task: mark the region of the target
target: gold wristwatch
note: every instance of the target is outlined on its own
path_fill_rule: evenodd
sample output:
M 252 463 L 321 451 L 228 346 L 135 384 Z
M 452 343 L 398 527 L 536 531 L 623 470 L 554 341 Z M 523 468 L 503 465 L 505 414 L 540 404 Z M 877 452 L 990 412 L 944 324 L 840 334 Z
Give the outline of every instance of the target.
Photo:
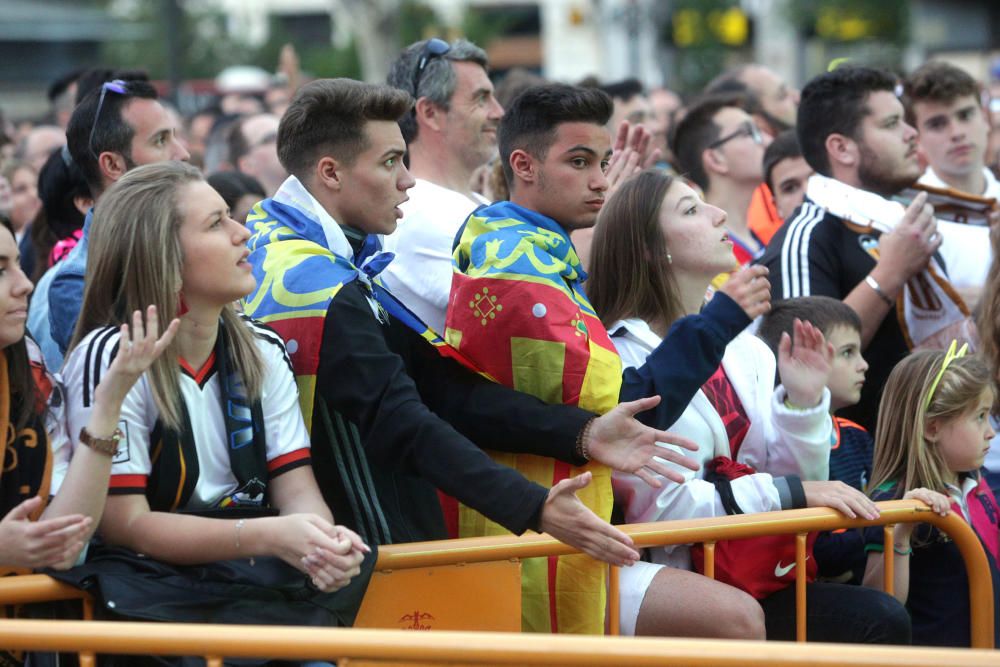
M 117 451 L 119 441 L 125 436 L 119 427 L 115 429 L 110 436 L 99 438 L 94 436 L 87 431 L 86 427 L 82 427 L 80 432 L 79 439 L 81 443 L 99 452 L 113 457 Z

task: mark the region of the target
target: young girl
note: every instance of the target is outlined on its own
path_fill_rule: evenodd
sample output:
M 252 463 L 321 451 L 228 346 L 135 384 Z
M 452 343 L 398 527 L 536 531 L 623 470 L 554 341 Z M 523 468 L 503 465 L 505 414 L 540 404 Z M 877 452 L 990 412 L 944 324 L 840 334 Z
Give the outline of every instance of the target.
M 944 516 L 950 509 L 970 523 L 980 537 L 991 567 L 995 601 L 997 597 L 998 510 L 995 498 L 979 472 L 994 432 L 988 420 L 994 399 L 993 382 L 987 365 L 977 356 L 963 356 L 965 348 L 956 354 L 954 342 L 949 351 L 920 351 L 903 360 L 891 372 L 880 403 L 871 487 L 874 500 L 915 498 L 923 501 Z M 970 646 L 968 580 L 958 548 L 934 527 L 918 524 L 897 524 L 894 529 L 894 596 L 906 605 L 912 617 L 914 643 L 950 646 Z M 881 589 L 883 573 L 883 529 L 878 527 L 865 530 L 866 548 L 869 553 L 864 585 Z
M 175 340 L 126 395 L 121 416 L 122 441 L 111 468 L 110 490 L 99 533 L 109 546 L 78 578 L 96 577 L 118 615 L 184 620 L 340 625 L 351 623 L 364 585 L 352 586 L 348 601 L 308 592 L 306 582 L 326 593 L 343 588 L 356 577 L 368 548 L 349 529 L 334 525 L 309 466 L 309 438 L 300 413 L 297 390 L 283 343 L 275 333 L 236 313 L 231 304 L 255 288 L 245 245 L 250 232 L 231 218 L 226 205 L 195 168 L 176 161 L 133 169 L 104 193 L 95 209 L 81 317 L 62 373 L 67 386 L 68 422 L 72 433 L 94 413 L 94 385 L 106 374 L 116 353 L 129 347 L 119 339 L 117 323 L 139 303 L 153 302 L 162 316 L 181 319 Z M 150 605 L 150 598 L 171 604 Z
M 778 371 L 784 384 L 774 389 L 775 358 L 763 342 L 744 330 L 727 345 L 722 362 L 675 423 L 655 425 L 690 438 L 702 447 L 693 457 L 701 463 L 701 472 L 682 471 L 687 483 L 643 490 L 632 475 L 615 475 L 615 491 L 625 504 L 627 521 L 638 522 L 705 517 L 726 514 L 727 505 L 714 484 L 701 478 L 709 462 L 720 457 L 751 466 L 758 471 L 732 480 L 728 497 L 745 513 L 804 506 L 831 506 L 850 516 L 877 517 L 876 508 L 862 493 L 842 483 L 827 481 L 831 430 L 827 384 L 832 352 L 814 326 L 797 322 L 793 341 L 786 333 L 779 348 Z M 652 352 L 679 318 L 699 315 L 711 279 L 734 265 L 733 245 L 725 229 L 726 212 L 704 203 L 690 187 L 658 170 L 646 170 L 622 185 L 606 204 L 595 230 L 588 295 L 607 327 L 626 367 L 636 367 L 653 360 Z M 855 587 L 816 583 L 809 586 L 809 639 L 825 641 L 908 641 L 908 623 L 903 608 L 886 595 L 874 596 Z M 668 571 L 664 566 L 687 569 L 692 565 L 686 546 L 652 550 L 653 564 L 641 563 L 622 572 L 622 622 L 637 616 L 640 625 L 654 596 L 647 594 Z M 762 599 L 768 638 L 794 638 L 794 586 Z M 735 274 L 722 290 L 740 305 L 761 281 L 767 283 L 761 268 L 751 267 Z M 792 583 L 795 572 L 776 558 L 775 577 Z M 767 299 L 742 306 L 751 319 L 767 310 Z M 698 364 L 699 349 L 691 350 L 691 365 Z M 700 605 L 694 600 L 680 614 Z
M 13 230 L 5 224 L 0 230 L 0 424 L 0 458 L 3 462 L 0 486 L 0 573 L 8 573 L 48 567 L 62 569 L 72 566 L 100 518 L 105 501 L 119 415 L 124 398 L 137 379 L 170 342 L 178 326 L 175 322 L 159 341 L 156 309 L 150 307 L 145 324 L 141 312 L 134 313 L 132 330 L 123 324 L 117 334 L 130 343 L 128 351 L 117 356 L 94 392 L 94 407 L 88 419 L 80 423 L 82 430 L 66 432 L 62 419 L 62 395 L 43 365 L 38 347 L 25 334 L 27 300 L 33 287 L 20 268 Z M 70 435 L 83 444 L 70 460 Z

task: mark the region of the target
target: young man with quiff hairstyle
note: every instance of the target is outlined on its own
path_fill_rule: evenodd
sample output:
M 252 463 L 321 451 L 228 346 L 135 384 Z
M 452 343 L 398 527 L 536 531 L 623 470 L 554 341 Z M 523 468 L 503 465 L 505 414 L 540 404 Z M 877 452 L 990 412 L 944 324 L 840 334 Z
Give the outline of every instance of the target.
M 391 235 L 414 180 L 402 161 L 406 148 L 397 121 L 410 110 L 412 99 L 402 90 L 344 79 L 308 83 L 296 93 L 278 128 L 278 155 L 290 175 L 273 197 L 258 204 L 248 217 L 250 257 L 258 287 L 245 301 L 245 313 L 271 325 L 285 339 L 300 391 L 300 402 L 311 437 L 314 467 L 321 490 L 338 521 L 353 528 L 369 546 L 447 537 L 437 489 L 465 502 L 514 533 L 542 530 L 604 561 L 627 565 L 639 558 L 628 537 L 591 513 L 574 494 L 590 482 L 587 475 L 546 490 L 486 456 L 477 445 L 553 457 L 569 464 L 585 463 L 588 456 L 618 468 L 668 470 L 652 457 L 665 455 L 654 443 L 670 435 L 642 426 L 631 415 L 656 404 L 656 400 L 637 401 L 601 417 L 575 407 L 547 405 L 532 397 L 493 383 L 463 366 L 461 356 L 446 346 L 381 285 L 378 275 L 392 256 L 379 250 L 378 235 Z

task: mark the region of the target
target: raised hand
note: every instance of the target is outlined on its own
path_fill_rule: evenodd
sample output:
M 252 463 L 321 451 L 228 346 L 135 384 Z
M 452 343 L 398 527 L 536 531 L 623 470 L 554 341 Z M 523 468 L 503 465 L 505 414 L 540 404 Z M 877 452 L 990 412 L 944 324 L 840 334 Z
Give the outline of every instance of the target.
M 42 499 L 36 496 L 17 505 L 0 520 L 0 565 L 35 569 L 54 566 L 68 560 L 72 561 L 83 547 L 92 523 L 91 518 L 78 513 L 51 519 L 32 521 L 29 516 L 41 507 Z
M 838 511 L 850 518 L 876 519 L 879 515 L 878 509 L 874 502 L 858 490 L 840 481 L 802 481 L 808 507 L 829 507 Z
M 608 197 L 626 180 L 643 169 L 655 164 L 662 154 L 659 148 L 650 149 L 652 135 L 642 124 L 632 125 L 626 120 L 619 125 L 606 175 L 609 185 L 606 195 Z
M 137 310 L 133 313 L 132 328 L 127 324 L 121 324 L 118 352 L 107 373 L 95 391 L 95 402 L 106 400 L 120 404 L 139 378 L 164 351 L 171 343 L 179 327 L 180 319 L 174 319 L 161 337 L 159 333 L 159 324 L 156 306 L 150 305 L 147 309 L 145 320 L 141 311 Z
M 620 566 L 630 566 L 640 558 L 631 538 L 601 519 L 582 503 L 574 493 L 591 482 L 591 472 L 586 472 L 578 476 L 561 481 L 551 488 L 543 508 L 540 529 L 564 543 L 579 549 L 597 560 Z
M 766 266 L 756 265 L 748 265 L 731 274 L 719 290 L 736 302 L 743 310 L 750 319 L 754 319 L 770 310 L 771 289 L 767 276 L 769 272 Z
M 832 345 L 826 342 L 821 331 L 810 323 L 795 318 L 792 338 L 786 332 L 782 334 L 778 348 L 778 373 L 790 403 L 801 408 L 815 407 L 821 400 L 832 369 L 833 351 Z
M 592 422 L 584 444 L 591 459 L 618 471 L 634 474 L 654 488 L 660 488 L 662 483 L 656 474 L 678 483 L 683 483 L 686 478 L 681 474 L 655 458 L 660 458 L 696 471 L 700 467 L 696 461 L 662 445 L 671 444 L 692 451 L 697 451 L 697 444 L 681 436 L 648 427 L 634 418 L 635 414 L 654 408 L 660 401 L 659 395 L 621 404 Z

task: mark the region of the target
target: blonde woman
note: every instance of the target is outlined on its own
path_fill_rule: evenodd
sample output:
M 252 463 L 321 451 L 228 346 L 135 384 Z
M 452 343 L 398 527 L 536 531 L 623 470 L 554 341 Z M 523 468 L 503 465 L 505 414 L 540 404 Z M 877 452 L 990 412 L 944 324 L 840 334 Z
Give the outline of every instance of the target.
M 95 209 L 81 317 L 63 372 L 67 387 L 67 413 L 71 431 L 86 421 L 93 408 L 94 387 L 122 346 L 116 325 L 139 304 L 154 303 L 163 317 L 180 319 L 175 340 L 126 396 L 121 417 L 122 443 L 112 465 L 109 496 L 99 531 L 108 548 L 80 577 L 99 577 L 101 588 L 121 615 L 215 621 L 349 624 L 365 583 L 357 580 L 349 597 L 310 596 L 306 583 L 327 594 L 349 585 L 369 550 L 352 531 L 336 525 L 320 494 L 310 466 L 309 438 L 299 410 L 298 393 L 282 340 L 270 330 L 236 313 L 231 304 L 255 288 L 245 245 L 250 232 L 231 217 L 225 203 L 193 167 L 176 161 L 140 167 L 128 173 L 106 192 Z M 148 599 L 166 596 L 172 605 L 153 606 Z M 143 575 L 151 568 L 157 572 L 155 580 Z M 113 569 L 116 577 L 100 579 Z

